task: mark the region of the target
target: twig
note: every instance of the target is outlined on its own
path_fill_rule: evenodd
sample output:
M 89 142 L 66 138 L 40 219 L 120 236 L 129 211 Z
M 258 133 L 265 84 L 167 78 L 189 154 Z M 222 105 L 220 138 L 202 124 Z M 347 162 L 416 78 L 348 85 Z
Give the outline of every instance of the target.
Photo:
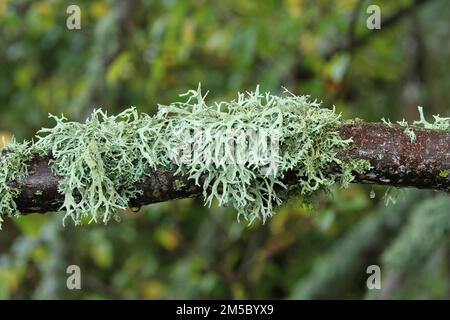
M 343 139 L 351 138 L 353 142 L 347 150 L 338 157 L 344 161 L 348 161 L 352 159 L 364 159 L 369 161 L 373 168 L 364 174 L 355 175 L 355 182 L 387 185 L 401 187 L 411 187 L 450 191 L 450 175 L 445 174 L 450 167 L 450 132 L 425 129 L 413 126 L 416 138 L 413 142 L 405 135 L 403 127 L 395 125 L 390 126 L 379 123 L 358 123 L 342 125 L 338 130 Z M 21 192 L 16 201 L 19 211 L 23 213 L 57 211 L 61 206 L 65 197 L 57 191 L 61 178 L 54 175 L 48 164 L 50 158 L 35 158 L 29 165 L 29 176 L 20 181 L 10 181 L 9 186 L 20 188 Z M 202 187 L 186 176 L 175 176 L 175 169 L 167 171 L 150 171 L 137 186 L 144 192 L 130 203 L 130 207 L 137 207 L 147 204 L 166 201 L 174 199 L 200 196 L 202 192 Z M 296 176 L 295 172 L 286 172 L 284 180 L 287 185 L 294 186 L 302 177 Z M 337 174 L 338 166 L 330 165 L 326 174 Z

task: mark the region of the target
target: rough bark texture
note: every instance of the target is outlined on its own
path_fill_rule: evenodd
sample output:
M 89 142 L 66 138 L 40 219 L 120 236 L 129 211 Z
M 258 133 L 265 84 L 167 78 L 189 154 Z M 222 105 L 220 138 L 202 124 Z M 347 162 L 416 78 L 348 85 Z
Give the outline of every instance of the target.
M 372 171 L 356 176 L 355 182 L 379 184 L 403 187 L 414 187 L 450 191 L 450 175 L 441 174 L 450 168 L 450 132 L 413 128 L 417 138 L 413 143 L 404 132 L 404 128 L 396 125 L 389 126 L 378 123 L 358 123 L 356 124 L 346 124 L 339 128 L 340 135 L 345 139 L 352 138 L 353 142 L 346 152 L 339 156 L 342 160 L 359 159 L 364 159 L 369 161 L 373 167 Z M 53 175 L 48 164 L 50 158 L 36 158 L 29 164 L 29 176 L 21 181 L 11 181 L 10 186 L 20 188 L 21 194 L 16 200 L 19 210 L 23 213 L 57 211 L 63 203 L 64 197 L 57 191 L 60 178 Z M 138 207 L 142 205 L 175 199 L 200 196 L 203 187 L 195 185 L 193 181 L 181 176 L 174 176 L 174 171 L 167 171 L 163 172 L 151 171 L 138 186 L 144 193 L 130 203 L 130 207 Z M 294 185 L 301 177 L 296 177 L 292 172 L 288 172 L 285 179 L 286 184 Z M 330 166 L 327 172 L 332 173 L 337 171 L 337 166 Z M 179 189 L 180 181 L 185 185 Z
M 346 125 L 340 128 L 340 135 L 344 138 L 352 138 L 353 142 L 343 158 L 358 159 L 364 159 L 369 160 L 374 169 L 369 172 L 357 176 L 357 182 L 364 183 L 372 183 L 403 187 L 413 186 L 414 187 L 450 191 L 450 175 L 446 176 L 442 173 L 450 168 L 450 132 L 423 129 L 414 127 L 416 138 L 413 142 L 404 132 L 404 127 L 396 126 L 391 127 L 377 123 L 366 123 L 354 125 Z

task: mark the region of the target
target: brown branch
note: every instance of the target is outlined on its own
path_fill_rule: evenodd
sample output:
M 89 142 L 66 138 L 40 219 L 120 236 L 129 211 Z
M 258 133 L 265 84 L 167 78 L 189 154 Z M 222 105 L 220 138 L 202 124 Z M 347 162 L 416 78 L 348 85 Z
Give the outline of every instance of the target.
M 352 138 L 353 142 L 345 153 L 338 155 L 342 160 L 347 161 L 351 159 L 364 159 L 369 161 L 373 167 L 371 171 L 356 176 L 355 182 L 380 184 L 401 187 L 414 187 L 450 191 L 450 175 L 446 176 L 442 172 L 450 169 L 450 132 L 415 128 L 416 140 L 412 143 L 409 137 L 405 135 L 404 128 L 396 125 L 389 126 L 379 123 L 343 124 L 339 129 L 339 134 L 345 139 Z M 19 210 L 23 213 L 57 211 L 63 203 L 64 196 L 58 192 L 58 185 L 61 179 L 52 174 L 48 164 L 49 158 L 36 158 L 29 165 L 29 176 L 23 180 L 10 182 L 10 186 L 20 188 L 21 192 L 16 201 Z M 130 207 L 138 207 L 142 205 L 182 198 L 200 196 L 203 189 L 185 176 L 175 176 L 173 171 L 151 171 L 138 186 L 144 192 L 130 203 Z M 295 185 L 301 177 L 297 177 L 293 172 L 286 172 L 284 181 L 289 185 Z M 330 174 L 337 173 L 338 166 L 330 166 L 326 171 Z M 180 188 L 180 180 L 185 184 Z

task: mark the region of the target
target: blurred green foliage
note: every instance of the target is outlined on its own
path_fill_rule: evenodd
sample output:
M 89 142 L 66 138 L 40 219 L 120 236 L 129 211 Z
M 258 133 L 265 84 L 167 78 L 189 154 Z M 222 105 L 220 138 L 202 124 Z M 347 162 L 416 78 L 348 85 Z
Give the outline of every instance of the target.
M 283 85 L 296 94 L 307 94 L 337 108 L 344 116 L 376 121 L 383 117 L 394 120 L 417 119 L 417 105 L 424 106 L 426 114 L 449 115 L 450 79 L 447 71 L 450 66 L 450 3 L 444 0 L 430 0 L 420 7 L 411 0 L 373 1 L 380 6 L 383 19 L 388 19 L 404 8 L 413 8 L 380 30 L 368 30 L 365 23 L 368 1 L 350 0 L 187 1 L 119 0 L 70 1 L 62 0 L 2 0 L 0 5 L 0 135 L 8 141 L 13 135 L 20 139 L 31 138 L 37 129 L 50 124 L 47 113 L 64 114 L 70 119 L 83 120 L 95 106 L 114 113 L 133 105 L 149 114 L 155 112 L 158 103 L 166 104 L 179 99 L 178 94 L 201 83 L 211 99 L 231 99 L 238 91 L 253 89 L 259 83 L 262 89 L 278 93 Z M 448 225 L 450 220 L 449 198 L 422 191 L 401 191 L 397 204 L 386 207 L 382 200 L 383 188 L 374 186 L 375 197 L 371 197 L 371 187 L 355 185 L 346 190 L 336 189 L 332 199 L 319 194 L 311 207 L 300 206 L 295 200 L 278 210 L 278 214 L 264 225 L 238 224 L 231 209 L 216 207 L 205 209 L 201 200 L 187 199 L 152 205 L 141 209 L 138 213 L 125 212 L 121 223 L 62 228 L 58 213 L 6 220 L 0 235 L 0 298 L 143 298 L 351 298 L 450 298 Z M 367 265 L 379 264 L 387 287 L 379 292 L 366 292 Z M 66 267 L 72 264 L 80 265 L 82 274 L 82 291 L 66 289 Z M 81 9 L 81 30 L 66 29 L 67 6 L 77 3 Z M 355 43 L 340 50 L 333 50 L 345 43 Z M 362 37 L 368 38 L 363 42 L 351 41 Z

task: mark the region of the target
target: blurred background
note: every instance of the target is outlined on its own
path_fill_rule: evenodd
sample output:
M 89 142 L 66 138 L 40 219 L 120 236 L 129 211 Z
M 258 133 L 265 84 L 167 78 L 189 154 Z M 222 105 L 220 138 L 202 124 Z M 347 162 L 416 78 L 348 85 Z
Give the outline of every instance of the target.
M 62 113 L 71 120 L 84 120 L 95 106 L 115 113 L 132 105 L 144 112 L 155 113 L 158 103 L 165 104 L 181 99 L 178 94 L 195 87 L 201 82 L 211 101 L 235 98 L 237 91 L 252 90 L 257 85 L 274 93 L 281 92 L 282 85 L 297 94 L 307 94 L 319 99 L 328 107 L 334 105 L 345 118 L 359 117 L 367 121 L 418 119 L 417 106 L 422 104 L 427 115 L 438 114 L 449 117 L 450 85 L 450 2 L 443 0 L 362 1 L 358 0 L 314 1 L 302 0 L 230 1 L 120 0 L 69 1 L 63 0 L 0 0 L 0 134 L 7 143 L 14 135 L 18 140 L 30 139 L 39 128 L 53 125 L 46 115 Z M 235 211 L 228 208 L 203 208 L 202 200 L 186 199 L 143 207 L 138 213 L 124 212 L 122 222 L 107 225 L 62 226 L 62 213 L 35 214 L 19 219 L 7 219 L 0 234 L 0 299 L 79 298 L 83 299 L 250 298 L 342 298 L 346 299 L 379 298 L 450 298 L 450 201 L 447 195 L 429 191 L 387 189 L 353 184 L 349 189 L 336 189 L 332 198 L 319 194 L 310 208 L 292 200 L 264 225 L 237 223 Z M 66 267 L 73 264 L 80 266 L 82 290 L 67 290 Z M 381 9 L 381 30 L 370 30 L 366 27 L 367 7 L 376 3 Z M 382 290 L 368 290 L 366 285 L 368 265 L 380 265 Z M 68 30 L 66 9 L 73 3 L 81 8 L 81 30 Z

